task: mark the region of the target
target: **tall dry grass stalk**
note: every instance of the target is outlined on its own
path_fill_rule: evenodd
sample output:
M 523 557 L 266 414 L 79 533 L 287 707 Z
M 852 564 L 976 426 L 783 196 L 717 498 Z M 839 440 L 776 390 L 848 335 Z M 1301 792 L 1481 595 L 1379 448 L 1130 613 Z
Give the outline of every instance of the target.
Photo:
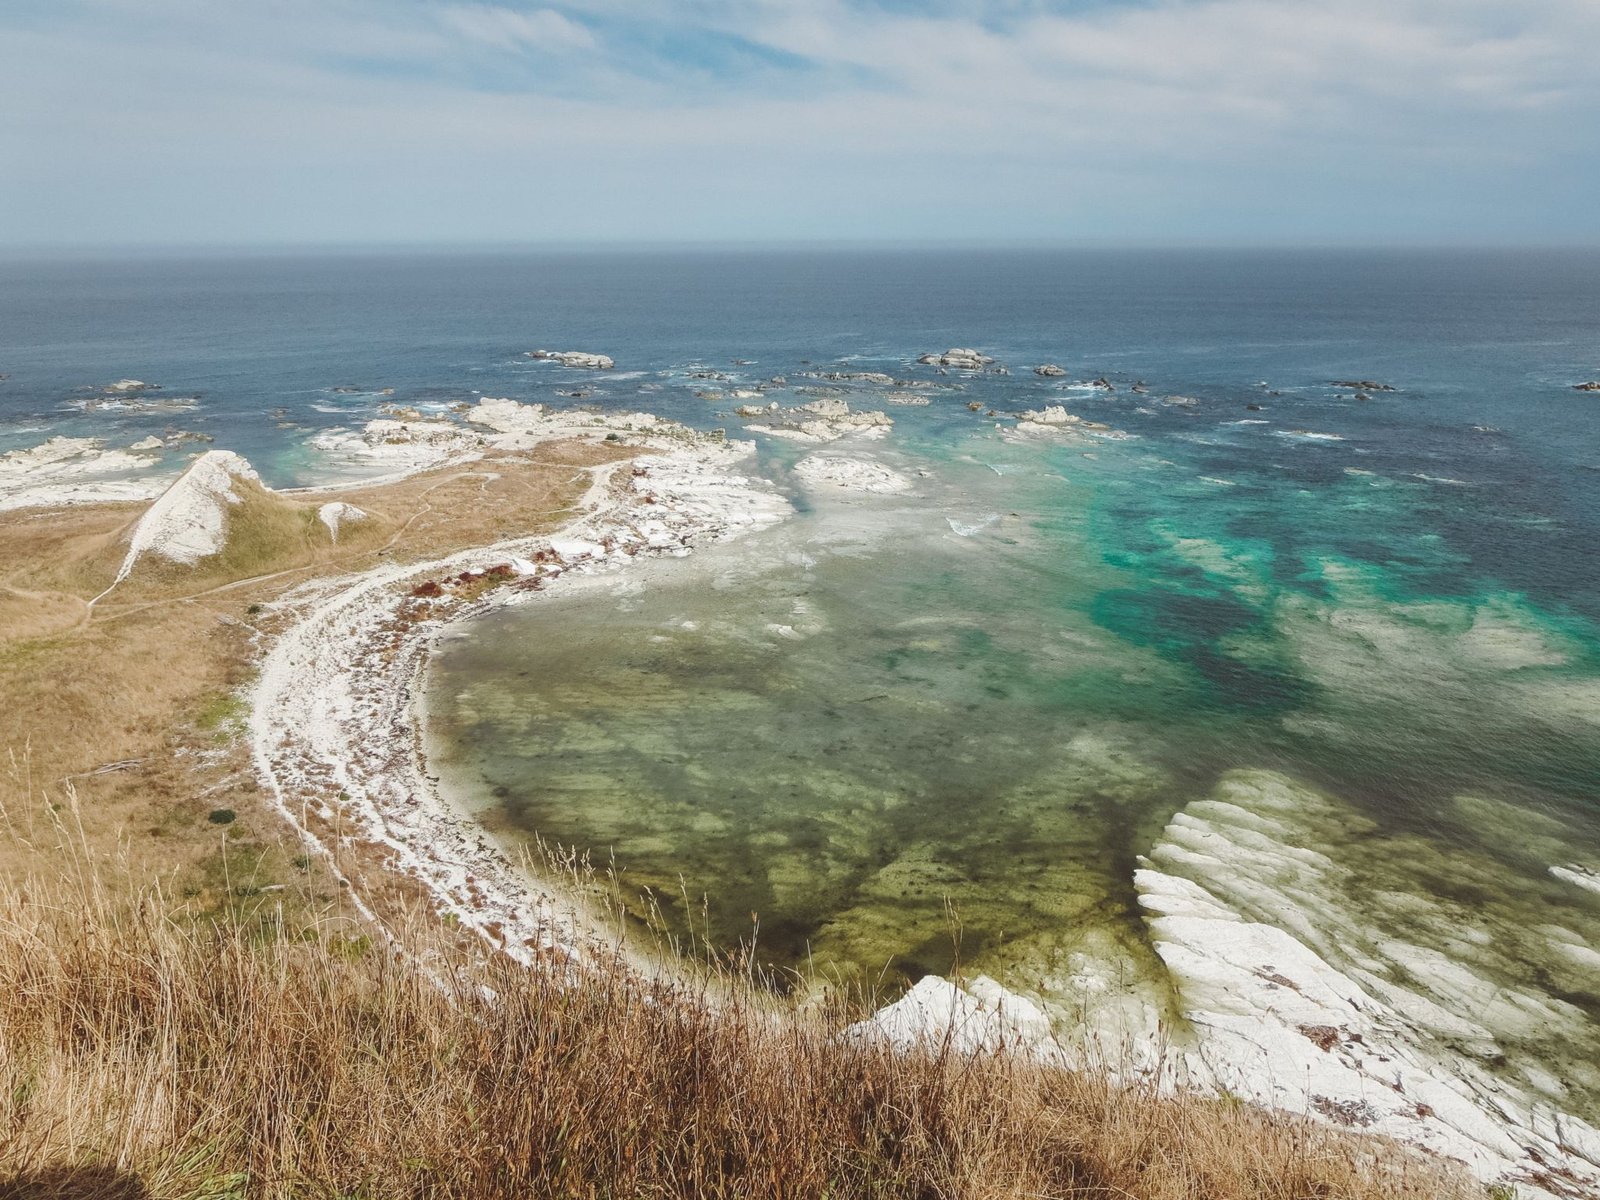
M 687 987 L 616 966 L 581 975 L 557 957 L 525 967 L 479 950 L 430 917 L 406 923 L 393 943 L 351 937 L 349 927 L 290 929 L 280 922 L 198 926 L 151 891 L 127 901 L 79 864 L 55 880 L 0 887 L 0 1197 L 239 1198 L 830 1197 L 1138 1197 L 1150 1200 L 1386 1200 L 1476 1196 L 1458 1174 L 1378 1144 L 1222 1101 L 1165 1098 L 1004 1054 L 970 1057 L 936 1048 L 910 1055 L 842 1035 L 849 1006 L 795 1014 L 725 970 Z

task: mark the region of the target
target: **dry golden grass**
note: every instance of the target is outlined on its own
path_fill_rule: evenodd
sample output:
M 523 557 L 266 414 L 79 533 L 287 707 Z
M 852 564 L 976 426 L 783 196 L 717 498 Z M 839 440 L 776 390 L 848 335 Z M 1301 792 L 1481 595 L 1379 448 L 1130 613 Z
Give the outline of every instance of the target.
M 192 567 L 145 561 L 91 610 L 87 602 L 112 583 L 143 505 L 113 504 L 9 515 L 0 525 L 0 807 L 27 812 L 42 795 L 58 800 L 65 781 L 76 784 L 84 838 L 98 850 L 117 846 L 136 875 L 179 874 L 178 891 L 207 911 L 228 903 L 225 868 L 278 882 L 297 879 L 296 849 L 259 799 L 228 696 L 247 681 L 258 635 L 270 633 L 256 607 L 309 578 L 397 561 L 420 561 L 468 546 L 552 530 L 567 521 L 591 480 L 590 467 L 638 453 L 636 449 L 575 441 L 540 447 L 536 458 L 506 457 L 419 475 L 393 484 L 331 493 L 272 493 L 243 484 L 247 501 L 231 512 L 225 551 Z M 336 543 L 315 514 L 330 497 L 361 507 L 370 519 L 344 526 Z M 43 840 L 0 843 L 0 876 L 36 868 Z M 221 808 L 236 812 L 226 856 L 208 814 Z
M 842 1035 L 850 1012 L 785 1013 L 729 971 L 689 987 L 615 968 L 577 974 L 557 957 L 526 967 L 480 952 L 427 918 L 402 925 L 392 946 L 350 937 L 348 929 L 225 922 L 204 929 L 167 913 L 165 897 L 104 888 L 81 856 L 67 880 L 0 890 L 0 1197 L 126 1196 L 162 1200 L 640 1197 L 934 1198 L 1129 1197 L 1145 1200 L 1461 1200 L 1483 1194 L 1454 1171 L 1376 1142 L 1216 1100 L 1166 1098 L 1004 1054 L 970 1058 L 937 1049 L 910 1055 Z

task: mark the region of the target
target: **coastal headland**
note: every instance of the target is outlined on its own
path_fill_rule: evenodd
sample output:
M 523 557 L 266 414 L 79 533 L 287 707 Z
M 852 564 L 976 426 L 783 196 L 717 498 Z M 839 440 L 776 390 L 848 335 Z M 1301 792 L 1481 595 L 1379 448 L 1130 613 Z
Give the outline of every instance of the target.
M 482 400 L 459 421 L 377 420 L 341 449 L 395 467 L 376 481 L 274 492 L 240 456 L 206 450 L 150 505 L 122 502 L 19 509 L 0 534 L 3 743 L 13 748 L 5 812 L 28 833 L 7 843 L 7 872 L 19 877 L 45 870 L 68 833 L 93 854 L 119 853 L 136 875 L 164 878 L 201 913 L 261 913 L 264 895 L 305 912 L 338 911 L 357 929 L 399 930 L 420 905 L 518 961 L 605 962 L 615 935 L 585 913 L 583 898 L 521 867 L 439 790 L 422 748 L 418 682 L 432 643 L 451 623 L 500 605 L 538 603 L 570 576 L 611 573 L 776 524 L 792 511 L 787 499 L 748 465 L 751 446 L 640 414 L 566 413 L 507 400 Z M 1409 1049 L 1407 1030 L 1293 937 L 1242 917 L 1179 871 L 1194 852 L 1218 852 L 1218 820 L 1282 803 L 1285 784 L 1249 779 L 1168 830 L 1169 852 L 1140 873 L 1139 887 L 1169 965 L 1180 964 L 1208 1007 L 1188 1014 L 1207 1035 L 1171 1060 L 1180 1067 L 1164 1085 L 1142 1050 L 1127 1077 L 1161 1089 L 1218 1084 L 1268 1105 L 1423 1146 L 1495 1178 L 1590 1136 L 1587 1127 L 1540 1128 L 1536 1114 L 1483 1115 L 1499 1093 L 1487 1077 L 1459 1086 Z M 931 1045 L 973 1054 L 1018 1049 L 1033 1061 L 1081 1071 L 1085 1060 L 1032 1002 L 983 977 L 960 984 L 931 977 L 849 1032 L 914 1054 Z M 902 495 L 911 484 L 881 463 L 817 454 L 797 477 L 862 495 Z M 876 420 L 802 431 L 814 442 L 882 434 Z M 1232 835 L 1244 857 L 1270 855 L 1248 813 Z M 1072 423 L 1064 409 L 1029 415 L 1042 428 Z M 1537 1185 L 1548 1195 L 1579 1195 L 1548 1174 Z M 1371 1092 L 1386 1071 L 1397 1099 Z M 1252 965 L 1264 956 L 1280 966 L 1272 977 Z

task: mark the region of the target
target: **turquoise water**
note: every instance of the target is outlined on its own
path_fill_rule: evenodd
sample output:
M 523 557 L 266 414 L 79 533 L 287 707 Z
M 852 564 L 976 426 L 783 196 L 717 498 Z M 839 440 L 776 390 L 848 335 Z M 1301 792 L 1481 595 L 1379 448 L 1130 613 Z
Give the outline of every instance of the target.
M 1282 770 L 1372 819 L 1379 833 L 1489 856 L 1513 885 L 1575 925 L 1594 924 L 1593 898 L 1547 875 L 1551 862 L 1463 813 L 1462 797 L 1484 795 L 1558 823 L 1567 860 L 1600 852 L 1591 785 L 1600 775 L 1600 688 L 1586 623 L 1503 589 L 1418 591 L 1410 574 L 1423 559 L 1455 569 L 1435 538 L 1414 537 L 1410 562 L 1351 558 L 1345 524 L 1394 540 L 1432 486 L 1363 475 L 1333 479 L 1317 493 L 1245 479 L 1215 484 L 1142 442 L 1011 445 L 987 429 L 932 446 L 890 448 L 889 460 L 925 470 L 914 499 L 820 500 L 784 527 L 652 573 L 649 579 L 487 616 L 437 659 L 429 696 L 448 774 L 485 802 L 495 827 L 581 848 L 618 870 L 641 916 L 658 905 L 679 933 L 693 927 L 725 947 L 753 937 L 767 963 L 908 979 L 963 964 L 997 974 L 1043 968 L 1109 936 L 1135 961 L 1145 961 L 1132 872 L 1172 815 L 1238 768 Z M 1294 530 L 1293 562 L 1283 562 L 1284 528 Z
M 1257 771 L 1277 772 L 1302 799 L 1289 836 L 1340 869 L 1281 910 L 1330 959 L 1357 928 L 1404 963 L 1462 963 L 1509 995 L 1547 999 L 1565 1016 L 1495 1024 L 1502 1045 L 1563 1068 L 1569 1111 L 1596 1111 L 1600 1055 L 1600 896 L 1549 870 L 1600 863 L 1600 400 L 1569 385 L 1600 376 L 1600 256 L 1593 253 L 703 253 L 8 265 L 0 286 L 0 440 L 24 446 L 54 431 L 133 439 L 149 417 L 75 409 L 76 390 L 130 374 L 202 399 L 182 421 L 249 455 L 276 484 L 316 479 L 311 432 L 376 416 L 380 399 L 330 389 L 394 387 L 392 401 L 440 411 L 475 392 L 548 402 L 581 385 L 601 408 L 647 408 L 706 428 L 740 423 L 695 392 L 787 378 L 786 405 L 822 386 L 896 418 L 889 438 L 857 449 L 914 476 L 909 497 L 809 495 L 787 471 L 800 449 L 762 442 L 758 465 L 794 497 L 797 517 L 752 538 L 484 618 L 444 648 L 428 680 L 437 766 L 508 842 L 540 836 L 616 869 L 633 910 L 728 946 L 750 942 L 777 971 L 839 973 L 893 988 L 960 963 L 1044 998 L 1068 996 L 1091 966 L 1160 1008 L 1166 988 L 1136 904 L 1133 873 L 1174 817 Z M 984 415 L 1054 403 L 1110 426 L 1124 437 L 1012 442 Z M 886 371 L 932 398 L 922 409 L 886 406 L 878 385 L 817 381 L 807 371 Z M 916 356 L 968 344 L 996 357 L 1011 374 L 939 375 Z M 531 347 L 604 351 L 619 367 L 599 378 L 519 358 Z M 1062 387 L 1105 376 L 1115 392 Z

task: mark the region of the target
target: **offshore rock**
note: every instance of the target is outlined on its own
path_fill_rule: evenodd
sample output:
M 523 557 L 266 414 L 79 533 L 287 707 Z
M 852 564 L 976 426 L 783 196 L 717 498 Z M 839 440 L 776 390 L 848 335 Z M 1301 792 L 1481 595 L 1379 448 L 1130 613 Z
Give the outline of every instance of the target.
M 1039 410 L 1029 410 L 1024 412 L 1019 419 L 1021 422 L 1059 427 L 1081 423 L 1080 417 L 1067 411 L 1063 406 L 1055 405 Z
M 882 437 L 894 421 L 882 411 L 852 412 L 846 402 L 834 397 L 826 397 L 795 408 L 780 410 L 773 408 L 762 414 L 767 418 L 762 424 L 748 426 L 750 430 L 803 442 L 830 442 L 850 434 L 871 437 Z
M 555 361 L 565 366 L 584 369 L 607 370 L 614 368 L 614 360 L 606 355 L 577 351 L 550 351 L 541 349 L 527 352 L 526 357 L 537 360 Z
M 827 371 L 825 372 L 803 372 L 804 376 L 834 382 L 859 382 L 892 387 L 896 382 L 893 376 L 882 372 L 870 372 Z
M 846 491 L 885 494 L 901 493 L 911 489 L 911 481 L 902 474 L 877 461 L 830 453 L 814 453 L 800 460 L 793 468 L 795 475 L 810 486 L 835 488 Z
M 992 357 L 984 355 L 973 349 L 967 348 L 953 348 L 941 354 L 929 353 L 920 356 L 918 361 L 925 364 L 968 370 L 979 370 L 995 361 Z

